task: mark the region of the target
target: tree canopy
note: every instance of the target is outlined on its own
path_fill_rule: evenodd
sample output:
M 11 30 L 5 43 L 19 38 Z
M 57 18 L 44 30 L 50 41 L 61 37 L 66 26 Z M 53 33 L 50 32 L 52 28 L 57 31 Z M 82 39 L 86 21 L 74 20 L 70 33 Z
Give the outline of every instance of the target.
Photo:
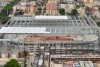
M 16 59 L 12 59 L 3 66 L 5 67 L 20 67 L 20 66 L 17 60 Z
M 81 6 L 80 5 L 76 5 L 76 9 L 80 8 Z
M 65 15 L 65 11 L 62 7 L 62 9 L 59 9 L 60 16 L 61 15 Z
M 12 1 L 8 4 L 5 6 L 4 7 L 1 11 L 0 14 L 0 22 L 4 24 L 10 19 L 9 14 L 12 13 L 12 9 L 14 9 L 12 7 L 21 0 L 14 0 Z
M 71 12 L 72 17 L 73 16 L 77 16 L 79 14 L 77 10 L 76 9 L 72 9 Z
M 90 15 L 91 10 L 90 9 L 88 6 L 85 8 L 85 13 L 88 15 Z
M 97 25 L 100 26 L 100 22 L 97 22 Z

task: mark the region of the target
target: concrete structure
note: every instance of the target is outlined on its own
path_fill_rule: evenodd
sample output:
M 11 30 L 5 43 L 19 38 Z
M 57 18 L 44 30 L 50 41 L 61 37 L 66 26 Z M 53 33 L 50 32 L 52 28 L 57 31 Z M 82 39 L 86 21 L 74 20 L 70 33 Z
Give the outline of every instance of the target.
M 43 61 L 42 65 L 43 65 L 47 63 L 48 67 L 50 65 L 50 61 L 51 61 L 55 58 L 57 59 L 62 58 L 60 59 L 75 60 L 82 60 L 86 61 L 87 60 L 95 61 L 100 60 L 100 30 L 96 24 L 91 17 L 79 17 L 61 16 L 25 16 L 23 17 L 14 17 L 9 20 L 6 24 L 4 28 L 3 26 L 0 30 L 0 43 L 2 48 L 1 53 L 2 54 L 6 54 L 8 57 L 8 53 L 9 53 L 9 57 L 12 57 L 13 54 L 16 54 L 16 57 L 18 57 L 18 59 L 22 59 L 23 58 L 22 53 L 24 51 L 28 51 L 29 55 L 35 55 L 34 64 L 35 66 L 33 67 L 36 67 L 36 65 L 39 65 L 39 60 Z M 15 57 L 14 55 L 13 57 Z M 49 59 L 46 59 L 47 58 Z M 45 60 L 47 61 L 44 61 Z
M 86 8 L 82 7 L 78 9 L 77 10 L 80 16 L 85 16 L 86 14 L 85 13 L 85 9 Z

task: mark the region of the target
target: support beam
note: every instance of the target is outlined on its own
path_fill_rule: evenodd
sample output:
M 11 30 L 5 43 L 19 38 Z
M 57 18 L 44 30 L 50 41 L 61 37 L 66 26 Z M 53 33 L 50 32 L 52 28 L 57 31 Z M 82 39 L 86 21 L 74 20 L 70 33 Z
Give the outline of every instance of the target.
M 76 26 L 80 26 L 79 25 L 75 16 L 74 17 Z
M 89 25 L 87 24 L 85 19 L 84 18 L 83 16 L 82 19 L 87 27 Z

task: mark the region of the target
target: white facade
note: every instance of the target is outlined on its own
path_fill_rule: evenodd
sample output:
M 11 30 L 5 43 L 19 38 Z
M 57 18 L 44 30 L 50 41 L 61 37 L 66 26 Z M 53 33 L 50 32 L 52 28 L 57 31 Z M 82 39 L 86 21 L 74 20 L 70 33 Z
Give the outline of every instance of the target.
M 69 1 L 59 4 L 59 9 L 63 9 L 62 8 L 66 10 L 64 11 L 70 13 L 73 8 L 74 10 L 75 6 L 75 5 L 73 1 Z
M 64 9 L 68 8 L 68 4 L 59 4 L 59 8 L 62 9 L 63 8 Z

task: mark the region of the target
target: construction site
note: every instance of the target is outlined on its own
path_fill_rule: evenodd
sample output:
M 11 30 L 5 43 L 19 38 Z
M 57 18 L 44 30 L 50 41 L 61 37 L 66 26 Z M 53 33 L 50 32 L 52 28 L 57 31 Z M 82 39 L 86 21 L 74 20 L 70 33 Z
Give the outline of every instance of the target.
M 0 32 L 0 57 L 3 58 L 8 57 L 19 58 L 17 59 L 23 58 L 22 51 L 27 51 L 29 54 L 34 56 L 34 60 L 32 61 L 33 65 L 33 67 L 100 67 L 100 29 L 97 25 L 95 21 L 90 17 L 81 17 L 63 16 L 15 16 L 17 17 L 12 17 L 5 25 L 4 27 L 1 27 Z

